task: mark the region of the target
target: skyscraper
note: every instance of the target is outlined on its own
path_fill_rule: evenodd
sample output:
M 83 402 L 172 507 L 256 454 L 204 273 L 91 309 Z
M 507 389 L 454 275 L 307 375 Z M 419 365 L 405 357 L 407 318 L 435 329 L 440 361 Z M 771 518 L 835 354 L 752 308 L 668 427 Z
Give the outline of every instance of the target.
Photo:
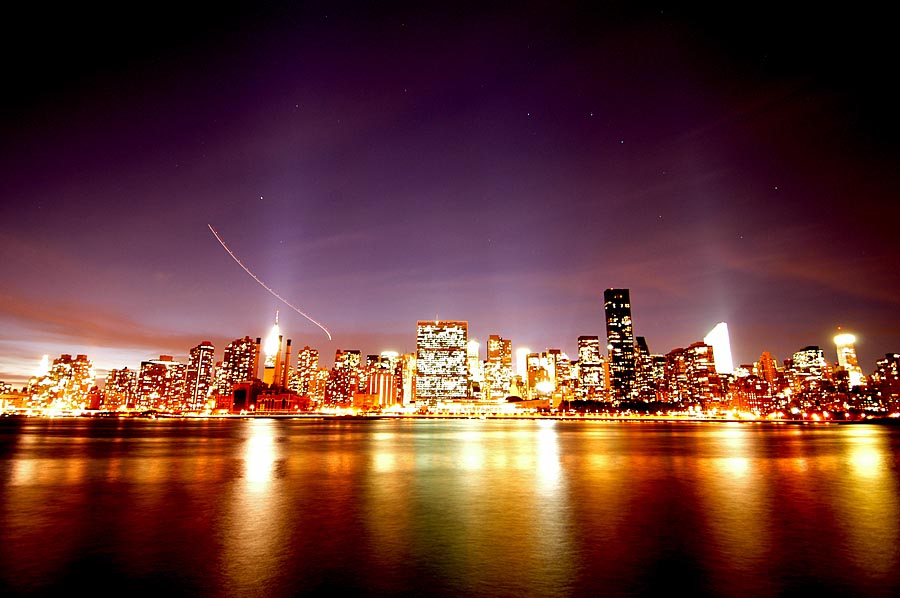
M 713 347 L 715 358 L 716 373 L 723 374 L 732 374 L 734 371 L 733 360 L 727 323 L 720 322 L 704 337 L 703 342 Z
M 143 361 L 140 370 L 138 407 L 144 409 L 160 409 L 172 411 L 178 411 L 184 408 L 183 398 L 184 394 L 185 370 L 185 364 L 173 360 L 172 356 L 162 355 L 158 359 Z
M 579 336 L 578 341 L 578 370 L 579 396 L 584 399 L 591 399 L 600 398 L 605 390 L 604 367 L 600 341 L 598 336 Z
M 104 408 L 108 410 L 115 410 L 121 407 L 133 407 L 137 394 L 137 371 L 126 368 L 120 369 L 111 369 L 107 375 L 104 390 Z
M 631 396 L 635 378 L 634 339 L 632 324 L 630 293 L 628 289 L 619 289 L 611 288 L 604 291 L 604 307 L 612 383 L 615 398 L 622 400 Z
M 204 341 L 190 350 L 190 361 L 186 369 L 185 390 L 185 398 L 188 409 L 195 411 L 202 410 L 209 397 L 214 365 L 214 347 L 210 341 Z
M 467 355 L 468 325 L 467 321 L 430 320 L 417 322 L 416 387 L 417 399 L 433 402 L 448 400 L 461 400 L 467 398 L 468 380 Z
M 234 384 L 256 379 L 258 375 L 258 367 L 260 343 L 258 338 L 254 342 L 249 336 L 233 341 L 226 346 L 222 363 L 223 373 L 220 379 L 221 384 L 217 391 L 219 395 L 230 395 Z
M 838 359 L 838 364 L 848 372 L 850 385 L 851 387 L 863 384 L 863 373 L 858 361 L 855 349 L 855 343 L 856 339 L 854 335 L 845 333 L 840 333 L 834 337 Z
M 504 401 L 508 394 L 512 375 L 512 355 L 511 340 L 502 338 L 498 335 L 489 335 L 487 347 L 487 359 L 485 365 L 485 380 L 488 391 L 487 398 L 493 401 Z
M 274 325 L 265 341 L 263 350 L 265 354 L 263 382 L 268 385 L 278 385 L 280 381 L 281 357 L 283 337 L 280 332 L 278 317 L 278 311 L 276 310 Z

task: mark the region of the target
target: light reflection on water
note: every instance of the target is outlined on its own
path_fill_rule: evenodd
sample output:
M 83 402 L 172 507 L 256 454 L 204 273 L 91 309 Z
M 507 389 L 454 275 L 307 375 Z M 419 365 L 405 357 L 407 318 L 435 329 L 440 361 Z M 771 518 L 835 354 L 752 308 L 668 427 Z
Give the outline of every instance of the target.
M 638 424 L 542 421 L 417 421 L 321 422 L 281 420 L 213 421 L 153 421 L 30 420 L 0 422 L 0 595 L 109 590 L 223 596 L 282 596 L 344 591 L 358 596 L 403 594 L 509 596 L 529 595 L 654 594 L 677 589 L 707 595 L 783 594 L 805 591 L 896 594 L 900 589 L 900 484 L 898 480 L 898 430 L 873 426 L 780 426 L 749 424 Z

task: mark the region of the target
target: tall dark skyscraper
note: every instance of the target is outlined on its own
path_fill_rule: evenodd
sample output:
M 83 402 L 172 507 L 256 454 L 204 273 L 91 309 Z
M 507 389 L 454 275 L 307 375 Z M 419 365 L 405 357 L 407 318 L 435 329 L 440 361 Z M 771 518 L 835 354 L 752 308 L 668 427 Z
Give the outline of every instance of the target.
M 634 340 L 631 311 L 630 294 L 628 289 L 606 289 L 604 293 L 604 304 L 612 386 L 614 397 L 621 400 L 630 398 L 635 379 L 635 367 Z

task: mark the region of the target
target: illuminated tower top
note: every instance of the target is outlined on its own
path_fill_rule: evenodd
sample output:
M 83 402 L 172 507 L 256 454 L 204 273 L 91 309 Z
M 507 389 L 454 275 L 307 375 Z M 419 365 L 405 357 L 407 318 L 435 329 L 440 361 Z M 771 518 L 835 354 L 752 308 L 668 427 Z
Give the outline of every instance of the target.
M 704 337 L 703 342 L 707 345 L 712 346 L 715 357 L 715 368 L 717 373 L 722 374 L 732 374 L 734 371 L 733 360 L 727 323 L 720 322 Z
M 274 324 L 269 334 L 266 338 L 263 350 L 265 355 L 265 368 L 274 368 L 277 355 L 280 351 L 280 337 L 281 337 L 278 320 L 279 314 L 278 310 L 276 310 Z
M 856 339 L 854 335 L 841 332 L 841 328 L 838 327 L 839 334 L 834 337 L 838 359 L 838 364 L 848 372 L 850 380 L 850 386 L 857 386 L 862 384 L 863 374 L 859 365 L 855 349 L 855 345 Z

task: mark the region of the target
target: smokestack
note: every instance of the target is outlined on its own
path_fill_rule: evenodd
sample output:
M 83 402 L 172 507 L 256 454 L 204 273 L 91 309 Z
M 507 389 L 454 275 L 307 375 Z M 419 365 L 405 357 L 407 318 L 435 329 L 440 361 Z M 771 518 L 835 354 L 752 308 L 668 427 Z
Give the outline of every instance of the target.
M 282 342 L 283 336 L 279 334 L 278 339 L 278 347 L 277 351 L 275 355 L 276 357 L 274 366 L 273 381 L 273 386 L 277 388 L 282 386 L 281 380 Z
M 260 368 L 261 338 L 257 337 L 255 340 L 255 353 L 253 373 L 253 379 L 260 379 Z
M 292 341 L 291 339 L 287 339 L 285 351 L 283 368 L 282 381 L 282 386 L 286 388 L 289 386 L 289 377 L 291 358 L 291 345 Z

